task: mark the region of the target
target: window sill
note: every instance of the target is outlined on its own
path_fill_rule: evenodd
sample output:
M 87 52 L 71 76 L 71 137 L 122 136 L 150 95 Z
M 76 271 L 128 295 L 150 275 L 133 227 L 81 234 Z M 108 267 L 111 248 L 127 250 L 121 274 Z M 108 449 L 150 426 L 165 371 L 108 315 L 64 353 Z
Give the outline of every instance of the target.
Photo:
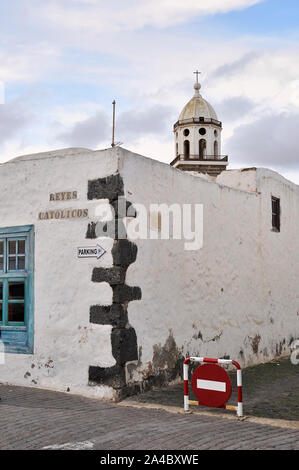
M 27 330 L 26 326 L 8 325 L 0 325 L 0 331 L 27 331 Z M 0 338 L 1 340 L 1 336 L 0 334 Z
M 33 354 L 33 349 L 27 346 L 15 345 L 9 344 L 5 344 L 4 342 L 4 353 L 13 354 Z
M 16 326 L 6 325 L 4 326 L 0 326 L 0 339 L 4 346 L 4 352 L 7 353 L 25 354 L 29 354 L 33 353 L 32 348 L 28 344 L 28 339 L 27 330 L 26 326 Z

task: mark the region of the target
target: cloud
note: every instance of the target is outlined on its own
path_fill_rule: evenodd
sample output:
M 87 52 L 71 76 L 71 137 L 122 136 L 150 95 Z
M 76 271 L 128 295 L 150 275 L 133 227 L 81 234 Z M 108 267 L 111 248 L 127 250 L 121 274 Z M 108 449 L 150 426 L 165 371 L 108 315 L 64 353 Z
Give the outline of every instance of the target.
M 83 147 L 94 148 L 100 143 L 109 138 L 109 124 L 108 117 L 106 113 L 102 111 L 98 111 L 97 113 L 90 117 L 74 124 L 70 129 L 63 132 L 57 135 L 56 139 L 66 143 L 71 146 L 79 147 Z
M 5 37 L 2 33 L 1 39 L 5 45 L 1 51 L 0 49 L 0 61 L 1 65 L 0 74 L 0 80 L 6 83 L 14 81 L 23 81 L 23 82 L 36 80 L 47 74 L 61 63 L 59 50 L 49 42 L 48 44 L 35 40 L 27 44 L 19 44 L 18 41 L 14 42 L 16 38 Z
M 57 26 L 62 26 L 67 29 L 87 30 L 92 29 L 99 32 L 107 31 L 128 30 L 136 30 L 144 28 L 146 26 L 152 26 L 160 28 L 183 23 L 201 15 L 210 15 L 218 13 L 224 13 L 249 7 L 262 2 L 263 0 L 211 0 L 207 1 L 197 0 L 158 0 L 129 0 L 124 3 L 123 0 L 112 0 L 110 3 L 105 0 L 81 0 L 75 2 L 72 0 L 59 0 L 45 3 L 42 7 L 38 2 L 36 5 L 37 10 L 43 17 Z
M 215 69 L 209 76 L 207 83 L 213 94 L 209 93 L 215 102 L 219 102 L 225 97 L 228 99 L 240 97 L 242 96 L 256 104 L 258 114 L 264 113 L 266 109 L 274 114 L 285 112 L 290 112 L 294 113 L 298 112 L 299 104 L 299 83 L 298 76 L 299 72 L 298 51 L 298 47 L 297 43 L 290 44 L 286 42 L 279 44 L 274 42 L 266 45 L 255 43 L 256 50 L 252 50 L 246 53 L 240 54 L 238 60 L 228 61 Z M 275 54 L 272 52 L 275 45 Z
M 227 142 L 226 147 L 229 153 L 231 162 L 244 163 L 251 166 L 261 166 L 292 171 L 299 169 L 299 150 L 298 141 L 299 113 L 283 113 L 279 114 L 265 116 L 256 121 L 249 124 L 240 126 L 236 128 L 233 135 Z
M 13 138 L 26 126 L 32 122 L 33 114 L 29 112 L 24 103 L 17 101 L 7 103 L 3 104 L 0 104 L 0 145 Z
M 116 140 L 119 141 L 134 143 L 144 136 L 153 135 L 155 136 L 165 134 L 171 127 L 170 123 L 172 122 L 171 117 L 173 114 L 173 109 L 167 106 L 156 105 L 140 110 L 129 110 L 121 113 L 116 118 Z M 104 141 L 108 142 L 111 138 L 111 124 L 107 113 L 100 111 L 91 116 L 76 123 L 69 129 L 57 135 L 57 139 L 63 141 L 72 146 L 83 146 L 92 148 L 95 147 Z
M 151 135 L 158 135 L 165 134 L 171 126 L 172 118 L 174 111 L 171 107 L 162 105 L 155 105 L 150 107 L 147 107 L 141 110 L 130 110 L 120 114 L 117 124 L 117 130 L 122 138 L 127 138 L 135 140 L 142 136 Z
M 242 71 L 243 73 L 246 66 L 251 64 L 253 61 L 262 55 L 256 51 L 250 51 L 242 56 L 236 60 L 222 65 L 215 69 L 213 73 L 211 74 L 211 78 L 215 78 L 220 79 Z
M 273 166 L 270 159 L 266 160 L 264 154 L 273 155 L 272 142 L 263 141 L 263 133 L 273 141 L 271 126 L 277 126 L 270 119 L 270 114 L 291 126 L 291 117 L 297 121 L 299 105 L 299 69 L 297 36 L 291 31 L 279 36 L 279 29 L 270 36 L 267 24 L 263 35 L 253 28 L 246 34 L 233 18 L 227 22 L 220 18 L 205 20 L 206 16 L 252 6 L 260 0 L 126 0 L 113 0 L 109 2 L 102 0 L 33 0 L 29 1 L 0 2 L 0 14 L 2 48 L 0 52 L 0 76 L 11 96 L 18 96 L 30 82 L 45 94 L 45 98 L 37 102 L 34 110 L 40 121 L 21 132 L 29 121 L 24 107 L 15 117 L 11 113 L 7 123 L 10 133 L 0 128 L 0 140 L 13 135 L 18 154 L 24 147 L 60 146 L 62 141 L 70 146 L 100 147 L 111 143 L 111 102 L 115 97 L 123 112 L 117 112 L 116 138 L 127 147 L 154 158 L 159 155 L 159 160 L 172 159 L 173 147 L 172 127 L 183 107 L 193 94 L 194 70 L 198 67 L 203 71 L 201 95 L 211 103 L 223 124 L 223 149 L 231 158 L 251 165 L 253 154 L 258 165 Z M 285 132 L 285 140 L 278 142 L 280 148 L 288 148 L 287 156 L 295 141 Z M 267 120 L 267 124 L 259 137 L 260 145 L 253 141 Z M 287 157 L 287 168 L 293 168 L 297 164 L 289 162 Z M 15 152 L 10 146 L 7 153 Z M 13 144 L 10 139 L 6 146 Z
M 217 104 L 215 104 L 215 109 L 217 109 L 217 114 L 220 120 L 228 122 L 233 121 L 244 118 L 248 114 L 255 109 L 256 104 L 245 96 L 238 96 L 236 97 L 228 98 Z

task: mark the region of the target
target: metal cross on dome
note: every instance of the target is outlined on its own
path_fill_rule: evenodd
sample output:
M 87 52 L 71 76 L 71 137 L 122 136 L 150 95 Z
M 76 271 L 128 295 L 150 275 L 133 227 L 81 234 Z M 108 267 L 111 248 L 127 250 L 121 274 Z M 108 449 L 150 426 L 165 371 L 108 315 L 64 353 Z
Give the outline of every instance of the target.
M 192 73 L 196 74 L 196 83 L 198 83 L 198 75 L 202 73 L 197 70 L 196 71 Z

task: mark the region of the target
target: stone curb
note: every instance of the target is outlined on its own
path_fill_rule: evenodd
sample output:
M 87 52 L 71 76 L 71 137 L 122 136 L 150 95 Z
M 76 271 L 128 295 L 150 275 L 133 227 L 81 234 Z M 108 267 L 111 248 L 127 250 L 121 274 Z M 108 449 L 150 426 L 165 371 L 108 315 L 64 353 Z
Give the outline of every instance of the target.
M 186 413 L 183 408 L 171 406 L 156 404 L 143 403 L 135 402 L 130 400 L 130 402 L 119 402 L 115 405 L 118 406 L 140 408 L 162 410 L 170 413 L 177 414 L 196 414 L 209 417 L 233 420 L 238 421 L 244 421 L 262 425 L 265 425 L 275 427 L 291 429 L 295 430 L 299 430 L 299 421 L 293 421 L 287 420 L 266 418 L 250 416 L 244 416 L 243 418 L 239 418 L 234 414 L 229 413 L 231 412 L 223 413 L 217 413 L 217 415 L 212 412 L 201 410 L 203 411 L 190 411 Z

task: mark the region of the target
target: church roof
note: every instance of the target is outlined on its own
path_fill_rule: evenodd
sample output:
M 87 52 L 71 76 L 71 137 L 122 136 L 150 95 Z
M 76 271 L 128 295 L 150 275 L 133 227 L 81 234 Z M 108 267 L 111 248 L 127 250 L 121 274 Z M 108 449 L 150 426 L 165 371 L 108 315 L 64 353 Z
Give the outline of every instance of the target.
M 201 87 L 200 82 L 199 84 L 197 80 L 194 86 L 195 92 L 192 98 L 185 106 L 181 112 L 179 117 L 179 121 L 182 121 L 188 119 L 203 117 L 206 119 L 211 119 L 218 120 L 216 113 L 212 106 L 205 100 L 202 97 L 199 93 Z
M 203 117 L 207 119 L 213 119 L 218 120 L 216 113 L 212 106 L 205 100 L 200 96 L 202 95 L 196 96 L 194 95 L 192 99 L 187 103 L 181 112 L 179 117 L 179 121 L 195 118 Z

